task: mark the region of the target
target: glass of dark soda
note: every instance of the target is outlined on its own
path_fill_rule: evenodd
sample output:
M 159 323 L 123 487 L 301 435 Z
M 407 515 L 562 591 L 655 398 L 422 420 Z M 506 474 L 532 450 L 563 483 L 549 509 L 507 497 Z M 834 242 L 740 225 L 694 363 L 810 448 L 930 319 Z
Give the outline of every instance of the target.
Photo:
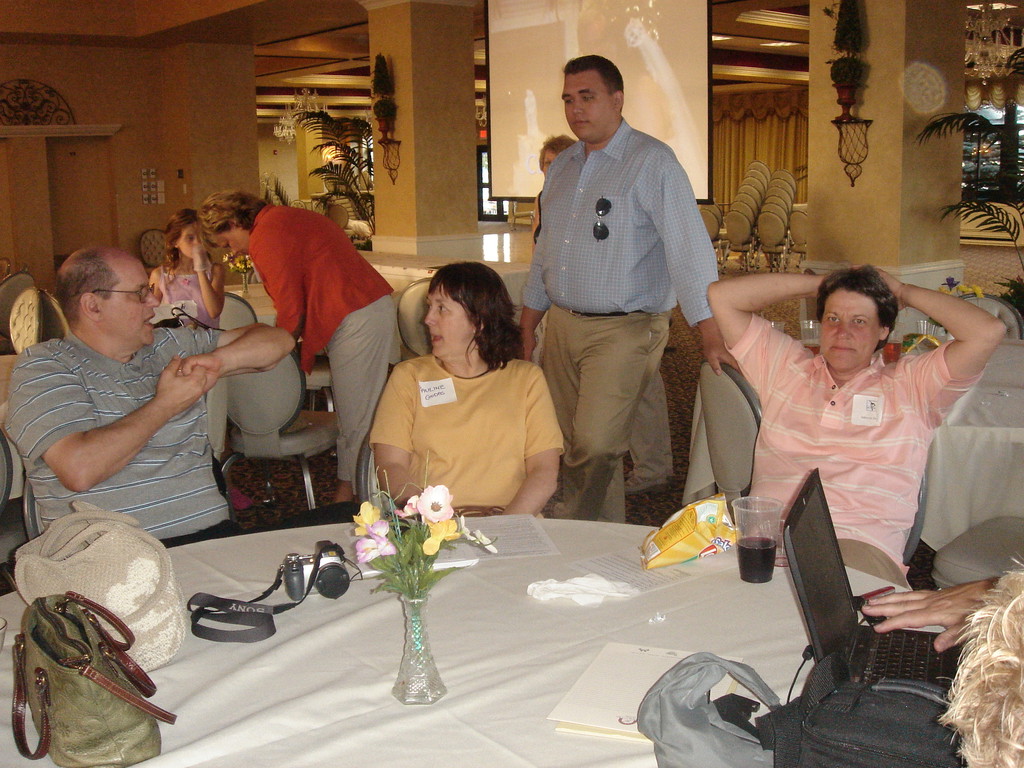
M 743 581 L 754 583 L 764 583 L 772 579 L 776 556 L 777 539 L 783 507 L 782 502 L 774 498 L 757 496 L 735 498 L 732 503 L 733 518 L 738 530 L 738 555 L 740 576 Z

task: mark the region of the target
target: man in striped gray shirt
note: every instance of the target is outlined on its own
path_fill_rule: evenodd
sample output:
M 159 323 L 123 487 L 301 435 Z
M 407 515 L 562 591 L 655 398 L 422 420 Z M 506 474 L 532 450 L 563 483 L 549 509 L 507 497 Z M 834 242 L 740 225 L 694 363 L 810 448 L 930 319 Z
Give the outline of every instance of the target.
M 289 332 L 259 324 L 229 331 L 154 328 L 150 323 L 157 301 L 149 288 L 147 272 L 138 258 L 115 248 L 89 248 L 74 252 L 57 272 L 56 295 L 70 325 L 69 335 L 24 350 L 11 377 L 6 429 L 22 456 L 43 524 L 70 512 L 70 501 L 80 499 L 136 517 L 145 529 L 161 538 L 195 533 L 228 519 L 228 508 L 214 481 L 204 396 L 221 376 L 273 368 L 295 345 Z

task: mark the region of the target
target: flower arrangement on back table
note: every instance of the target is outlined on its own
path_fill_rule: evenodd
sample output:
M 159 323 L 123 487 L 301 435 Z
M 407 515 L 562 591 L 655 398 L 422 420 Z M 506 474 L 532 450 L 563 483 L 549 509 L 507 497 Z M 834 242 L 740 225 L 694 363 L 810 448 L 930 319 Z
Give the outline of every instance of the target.
M 237 252 L 230 252 L 224 258 L 224 264 L 229 271 L 241 274 L 246 274 L 252 271 L 254 267 L 250 257 L 247 253 Z

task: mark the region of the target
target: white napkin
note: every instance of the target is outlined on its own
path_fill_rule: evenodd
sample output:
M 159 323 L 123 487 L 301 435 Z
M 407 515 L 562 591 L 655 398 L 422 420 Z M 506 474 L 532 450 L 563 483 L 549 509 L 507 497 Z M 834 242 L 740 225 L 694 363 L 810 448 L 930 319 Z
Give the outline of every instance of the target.
M 594 573 L 584 576 L 573 578 L 563 582 L 551 579 L 532 583 L 527 588 L 527 594 L 539 600 L 549 600 L 557 598 L 568 598 L 581 605 L 596 605 L 601 603 L 605 597 L 628 597 L 638 594 L 639 590 L 625 582 L 611 580 Z

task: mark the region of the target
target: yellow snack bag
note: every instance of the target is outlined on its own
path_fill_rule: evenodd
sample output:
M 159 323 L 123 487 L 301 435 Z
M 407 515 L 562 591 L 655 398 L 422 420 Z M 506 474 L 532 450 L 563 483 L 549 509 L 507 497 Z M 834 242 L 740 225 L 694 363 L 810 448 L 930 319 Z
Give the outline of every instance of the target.
M 728 507 L 724 495 L 720 494 L 692 503 L 670 517 L 659 530 L 652 532 L 646 537 L 642 551 L 642 561 L 646 569 L 656 568 L 704 557 L 726 551 L 735 546 L 737 534 L 728 512 Z

